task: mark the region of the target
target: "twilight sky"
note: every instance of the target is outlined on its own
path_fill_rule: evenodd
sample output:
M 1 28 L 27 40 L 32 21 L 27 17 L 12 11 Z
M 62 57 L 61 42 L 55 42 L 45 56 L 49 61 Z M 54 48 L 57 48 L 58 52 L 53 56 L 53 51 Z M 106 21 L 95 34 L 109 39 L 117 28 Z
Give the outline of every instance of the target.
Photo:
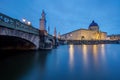
M 109 34 L 120 34 L 120 0 L 0 0 L 0 12 L 5 14 L 9 16 L 17 19 L 22 20 L 22 18 L 26 18 L 27 20 L 31 21 L 33 26 L 37 28 L 39 28 L 39 18 L 40 20 L 42 10 L 44 9 L 46 13 L 46 15 L 47 25 L 46 30 L 49 25 L 50 27 L 50 33 L 53 34 L 54 28 L 55 26 L 57 30 L 57 32 L 59 32 L 62 34 L 78 29 L 82 28 L 86 28 L 87 29 L 92 20 L 96 20 L 94 21 L 97 22 L 100 27 L 100 30 L 108 33 Z

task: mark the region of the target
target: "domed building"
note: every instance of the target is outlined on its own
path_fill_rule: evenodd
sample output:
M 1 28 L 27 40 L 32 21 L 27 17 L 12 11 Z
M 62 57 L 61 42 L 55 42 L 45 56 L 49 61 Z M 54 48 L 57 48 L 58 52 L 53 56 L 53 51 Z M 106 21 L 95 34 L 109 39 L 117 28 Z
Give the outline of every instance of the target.
M 89 26 L 89 30 L 98 31 L 99 31 L 99 27 L 97 23 L 94 22 L 94 19 L 91 24 Z
M 99 30 L 99 26 L 95 21 L 91 21 L 93 22 L 89 25 L 88 29 L 79 29 L 65 34 L 61 35 L 61 39 L 70 40 L 106 40 L 107 34 L 106 32 L 103 32 Z

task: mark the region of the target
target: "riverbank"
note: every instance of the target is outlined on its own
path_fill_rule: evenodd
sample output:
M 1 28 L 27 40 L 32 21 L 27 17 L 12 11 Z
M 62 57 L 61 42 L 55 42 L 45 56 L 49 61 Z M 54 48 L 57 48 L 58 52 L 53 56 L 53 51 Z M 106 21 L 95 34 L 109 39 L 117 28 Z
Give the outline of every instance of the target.
M 88 45 L 99 44 L 120 44 L 120 40 L 66 40 L 68 41 L 64 41 L 63 44 L 69 44 L 80 45 L 84 44 Z

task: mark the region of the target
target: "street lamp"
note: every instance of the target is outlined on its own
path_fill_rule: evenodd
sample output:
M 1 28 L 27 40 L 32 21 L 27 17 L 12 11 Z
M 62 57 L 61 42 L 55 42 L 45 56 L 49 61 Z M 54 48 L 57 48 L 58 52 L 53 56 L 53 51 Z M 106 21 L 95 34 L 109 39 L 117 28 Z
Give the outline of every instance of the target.
M 31 25 L 31 22 L 29 21 L 26 23 L 29 25 Z
M 23 18 L 22 21 L 25 22 L 26 22 L 26 19 Z
M 22 19 L 23 23 L 24 23 L 28 25 L 32 25 L 30 24 L 32 23 L 24 18 Z

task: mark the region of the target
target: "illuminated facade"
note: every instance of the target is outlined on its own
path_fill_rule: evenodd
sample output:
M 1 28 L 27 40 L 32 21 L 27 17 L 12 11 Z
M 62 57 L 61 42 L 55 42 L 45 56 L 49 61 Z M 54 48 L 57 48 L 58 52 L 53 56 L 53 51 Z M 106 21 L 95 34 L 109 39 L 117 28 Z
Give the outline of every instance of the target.
M 61 39 L 70 40 L 106 40 L 107 34 L 106 32 L 103 32 L 99 30 L 99 28 L 98 24 L 93 21 L 92 22 L 89 26 L 88 29 L 79 29 L 65 34 L 61 35 Z
M 107 39 L 110 40 L 120 40 L 120 34 L 115 34 L 111 35 L 108 35 Z

